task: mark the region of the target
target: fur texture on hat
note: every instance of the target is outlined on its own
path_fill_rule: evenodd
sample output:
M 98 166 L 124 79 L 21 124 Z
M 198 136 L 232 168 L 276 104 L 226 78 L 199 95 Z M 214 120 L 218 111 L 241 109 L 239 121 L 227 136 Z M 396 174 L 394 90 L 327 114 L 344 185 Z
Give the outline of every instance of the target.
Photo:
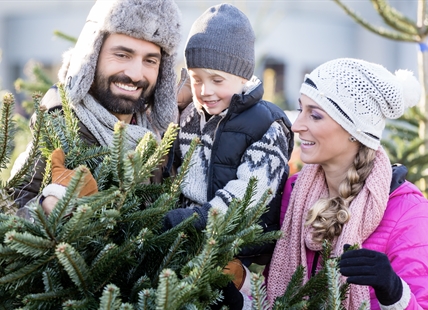
M 191 28 L 185 50 L 185 57 L 187 68 L 202 68 L 218 70 L 242 77 L 248 80 L 252 78 L 255 66 L 255 55 L 254 51 L 255 35 L 250 22 L 244 13 L 234 6 L 230 4 L 219 4 L 208 9 L 194 22 Z
M 97 0 L 90 12 L 74 48 L 65 53 L 63 57 L 63 63 L 58 75 L 59 79 L 66 87 L 66 91 L 73 106 L 79 103 L 88 92 L 93 82 L 100 50 L 106 34 L 117 33 L 148 41 L 160 46 L 162 50 L 162 56 L 158 79 L 154 95 L 154 104 L 151 116 L 153 124 L 156 128 L 163 129 L 173 120 L 177 110 L 175 84 L 176 76 L 174 68 L 176 56 L 176 49 L 180 43 L 181 15 L 177 6 L 173 0 Z
M 385 124 L 385 119 L 396 119 L 403 115 L 405 108 L 417 105 L 421 94 L 421 87 L 411 71 L 399 70 L 394 75 L 381 65 L 376 64 L 357 59 L 341 58 L 324 63 L 305 76 L 305 80 L 301 87 L 300 92 L 309 97 L 322 107 L 328 114 L 348 132 L 359 141 L 368 147 L 376 150 L 379 146 Z

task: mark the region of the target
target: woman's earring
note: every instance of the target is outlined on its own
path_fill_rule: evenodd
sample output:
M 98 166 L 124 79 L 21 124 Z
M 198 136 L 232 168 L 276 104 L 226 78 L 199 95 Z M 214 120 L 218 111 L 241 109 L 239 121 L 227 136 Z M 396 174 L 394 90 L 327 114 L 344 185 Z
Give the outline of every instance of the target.
M 350 143 L 351 142 L 356 142 L 357 141 L 355 137 L 351 136 L 349 138 Z

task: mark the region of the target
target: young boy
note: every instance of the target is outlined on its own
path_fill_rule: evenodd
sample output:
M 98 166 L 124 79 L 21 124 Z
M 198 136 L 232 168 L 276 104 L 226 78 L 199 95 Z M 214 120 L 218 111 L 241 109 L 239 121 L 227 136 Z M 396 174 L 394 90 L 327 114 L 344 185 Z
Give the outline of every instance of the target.
M 208 9 L 192 25 L 185 50 L 186 64 L 190 78 L 193 101 L 182 113 L 180 118 L 179 151 L 182 160 L 188 149 L 193 138 L 198 137 L 202 143 L 193 154 L 191 166 L 186 179 L 183 183 L 182 192 L 184 196 L 183 208 L 170 211 L 165 218 L 165 228 L 172 228 L 197 211 L 199 217 L 193 224 L 198 229 L 205 229 L 209 209 L 214 207 L 222 212 L 226 211 L 233 198 L 242 198 L 251 177 L 257 177 L 257 191 L 253 197 L 255 205 L 268 188 L 275 194 L 269 205 L 270 210 L 261 218 L 265 231 L 278 230 L 281 191 L 288 176 L 288 162 L 293 146 L 293 134 L 290 129 L 291 124 L 284 112 L 274 104 L 262 100 L 263 88 L 259 79 L 253 75 L 255 63 L 254 48 L 255 35 L 247 17 L 231 4 L 219 4 Z M 274 243 L 263 246 L 243 249 L 237 257 L 248 267 L 253 261 L 264 265 L 269 261 L 274 248 Z

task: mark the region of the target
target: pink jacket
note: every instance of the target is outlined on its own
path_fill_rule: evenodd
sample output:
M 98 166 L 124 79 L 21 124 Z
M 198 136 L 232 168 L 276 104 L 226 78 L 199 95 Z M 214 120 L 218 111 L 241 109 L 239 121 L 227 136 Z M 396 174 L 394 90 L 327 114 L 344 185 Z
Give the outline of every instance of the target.
M 385 253 L 388 257 L 395 272 L 409 285 L 411 293 L 410 303 L 406 309 L 428 309 L 428 202 L 416 186 L 409 182 L 405 181 L 402 185 L 395 190 L 390 196 L 387 208 L 380 224 L 373 234 L 364 242 L 361 247 Z M 287 210 L 292 188 L 292 184 L 298 176 L 294 175 L 287 180 L 282 199 L 281 214 L 280 223 L 283 223 L 284 215 Z M 370 287 L 371 305 L 371 309 L 381 309 L 375 295 L 374 290 Z M 315 252 L 307 250 L 307 270 L 312 270 L 313 263 Z

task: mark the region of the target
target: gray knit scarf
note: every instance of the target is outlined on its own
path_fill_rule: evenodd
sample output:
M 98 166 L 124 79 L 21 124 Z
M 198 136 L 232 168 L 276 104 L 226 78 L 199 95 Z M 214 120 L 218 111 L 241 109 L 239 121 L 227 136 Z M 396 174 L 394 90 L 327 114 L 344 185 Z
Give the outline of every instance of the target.
M 72 107 L 80 121 L 83 123 L 94 136 L 102 146 L 111 146 L 113 141 L 114 127 L 119 120 L 101 105 L 90 95 L 87 94 L 79 104 L 72 103 Z M 135 149 L 135 148 L 142 137 L 148 132 L 153 133 L 156 138 L 160 140 L 160 135 L 158 131 L 151 126 L 148 113 L 136 113 L 137 125 L 128 125 L 126 131 L 126 138 L 129 149 Z

